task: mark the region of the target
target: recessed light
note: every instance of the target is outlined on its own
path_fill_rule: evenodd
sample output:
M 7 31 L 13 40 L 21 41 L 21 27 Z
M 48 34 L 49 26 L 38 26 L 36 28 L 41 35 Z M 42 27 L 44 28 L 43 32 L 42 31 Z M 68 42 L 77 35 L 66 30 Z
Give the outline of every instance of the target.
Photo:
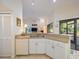
M 34 4 L 36 3 L 32 2 L 32 6 L 36 5 Z
M 53 0 L 54 4 L 56 1 L 57 0 Z

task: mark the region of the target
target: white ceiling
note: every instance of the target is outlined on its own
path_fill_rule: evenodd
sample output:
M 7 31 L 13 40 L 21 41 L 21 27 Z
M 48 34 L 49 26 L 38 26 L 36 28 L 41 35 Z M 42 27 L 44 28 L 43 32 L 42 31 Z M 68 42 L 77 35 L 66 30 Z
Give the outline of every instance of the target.
M 29 16 L 36 16 L 34 17 L 39 16 L 37 17 L 44 16 L 51 16 L 53 11 L 52 8 L 53 4 L 52 6 L 53 1 L 51 0 L 23 0 L 23 15 L 24 17 Z M 32 3 L 33 1 L 35 5 L 33 6 L 32 7 Z
M 42 17 L 49 17 L 47 18 L 53 17 L 55 9 L 53 8 L 57 8 L 58 10 L 58 8 L 70 5 L 74 5 L 72 4 L 77 5 L 78 4 L 79 6 L 79 0 L 57 0 L 56 3 L 53 3 L 53 0 L 22 0 L 23 2 L 23 16 L 25 20 L 29 19 L 30 21 L 32 18 L 37 20 L 37 18 Z M 35 5 L 33 6 L 32 7 L 32 3 L 33 1 Z M 31 17 L 31 19 L 28 18 Z M 36 18 L 35 19 L 35 17 L 36 17 Z M 32 19 L 32 21 L 33 21 L 33 20 Z

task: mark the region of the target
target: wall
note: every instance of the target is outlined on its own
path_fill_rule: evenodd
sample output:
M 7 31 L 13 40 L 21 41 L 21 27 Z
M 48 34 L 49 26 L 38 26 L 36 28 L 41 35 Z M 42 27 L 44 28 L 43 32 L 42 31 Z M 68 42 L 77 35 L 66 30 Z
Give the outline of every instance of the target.
M 12 11 L 14 15 L 15 20 L 17 16 L 19 18 L 20 18 L 22 22 L 21 27 L 17 27 L 16 25 L 16 29 L 14 30 L 16 30 L 16 34 L 18 34 L 22 33 L 23 24 L 22 11 L 22 1 L 20 0 L 2 0 L 2 3 L 6 5 L 11 11 L 12 9 Z
M 11 36 L 12 41 L 11 39 L 12 43 L 11 42 L 12 46 L 11 44 L 12 49 L 12 56 L 10 57 L 14 57 L 15 55 L 15 35 L 18 34 L 22 33 L 22 28 L 23 26 L 21 24 L 21 27 L 17 27 L 16 24 L 16 17 L 20 18 L 22 20 L 23 21 L 22 18 L 22 5 L 21 0 L 0 0 L 0 12 L 5 11 L 11 10 L 13 18 L 11 19 L 13 20 L 12 23 L 14 25 L 11 25 L 15 27 L 12 27 L 12 38 Z M 22 21 L 22 24 L 24 23 Z M 9 50 L 9 49 L 8 48 L 8 50 Z
M 27 24 L 28 27 L 32 27 L 32 24 L 37 24 L 38 32 L 42 31 L 40 30 L 44 30 L 44 34 L 45 33 L 47 32 L 46 28 L 47 30 L 47 22 L 48 18 L 44 17 L 33 17 L 29 16 L 31 17 L 27 17 L 24 19 L 24 23 Z M 45 20 L 43 21 L 45 22 L 41 22 L 41 19 Z
M 54 33 L 59 34 L 59 21 L 62 20 L 73 18 L 79 17 L 79 1 L 78 0 L 74 0 L 70 1 L 68 0 L 61 2 L 60 1 L 62 0 L 58 1 L 54 4 Z
M 0 4 L 0 12 L 7 11 L 9 11 L 9 8 L 1 3 Z

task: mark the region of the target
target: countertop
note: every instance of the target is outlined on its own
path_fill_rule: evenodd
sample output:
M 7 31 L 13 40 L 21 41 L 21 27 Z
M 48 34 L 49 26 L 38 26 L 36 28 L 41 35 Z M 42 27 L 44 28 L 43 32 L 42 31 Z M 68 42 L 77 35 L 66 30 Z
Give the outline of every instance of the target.
M 25 36 L 17 35 L 16 34 L 15 39 L 29 39 L 31 37 L 29 36 Z
M 49 39 L 62 42 L 65 43 L 69 43 L 69 36 L 65 35 L 55 34 L 48 34 L 47 33 L 46 38 Z
M 29 34 L 24 36 L 18 35 L 16 35 L 15 38 L 18 39 L 25 39 L 38 38 L 44 38 L 53 40 L 65 43 L 69 43 L 69 36 L 67 35 L 55 34 Z

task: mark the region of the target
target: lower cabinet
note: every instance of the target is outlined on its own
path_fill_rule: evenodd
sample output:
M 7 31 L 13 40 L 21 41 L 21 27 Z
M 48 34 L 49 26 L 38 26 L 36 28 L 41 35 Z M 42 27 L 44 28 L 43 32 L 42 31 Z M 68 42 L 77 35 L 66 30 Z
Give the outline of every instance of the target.
M 46 54 L 52 58 L 54 58 L 54 52 L 55 54 L 54 49 L 54 41 L 52 40 L 47 39 L 46 42 Z
M 37 47 L 36 47 L 38 44 L 36 42 L 37 39 L 30 39 L 29 42 L 29 54 L 36 54 Z
M 52 39 L 47 39 L 46 42 L 46 54 L 52 58 L 55 59 L 67 59 L 67 45 L 64 43 L 58 41 L 50 40 Z
M 16 39 L 16 55 L 21 55 L 34 54 L 46 54 L 52 58 L 55 59 L 68 59 L 67 56 L 67 50 L 68 46 L 67 48 L 67 43 L 64 43 L 57 41 L 49 39 L 39 38 L 30 38 L 29 40 L 27 39 Z
M 30 39 L 29 42 L 29 54 L 45 54 L 45 39 L 42 38 L 38 39 L 40 38 L 36 39 L 37 38 L 34 39 Z
M 16 39 L 16 55 L 27 55 L 28 53 L 28 39 Z
M 55 56 L 54 54 L 54 59 L 67 59 L 67 55 L 65 47 L 66 47 L 65 44 L 65 43 L 55 41 L 55 44 L 54 42 L 55 48 L 54 50 L 55 54 L 54 52 Z
M 65 49 L 61 47 L 57 46 L 55 48 L 55 59 L 65 59 L 65 50 L 64 52 Z

